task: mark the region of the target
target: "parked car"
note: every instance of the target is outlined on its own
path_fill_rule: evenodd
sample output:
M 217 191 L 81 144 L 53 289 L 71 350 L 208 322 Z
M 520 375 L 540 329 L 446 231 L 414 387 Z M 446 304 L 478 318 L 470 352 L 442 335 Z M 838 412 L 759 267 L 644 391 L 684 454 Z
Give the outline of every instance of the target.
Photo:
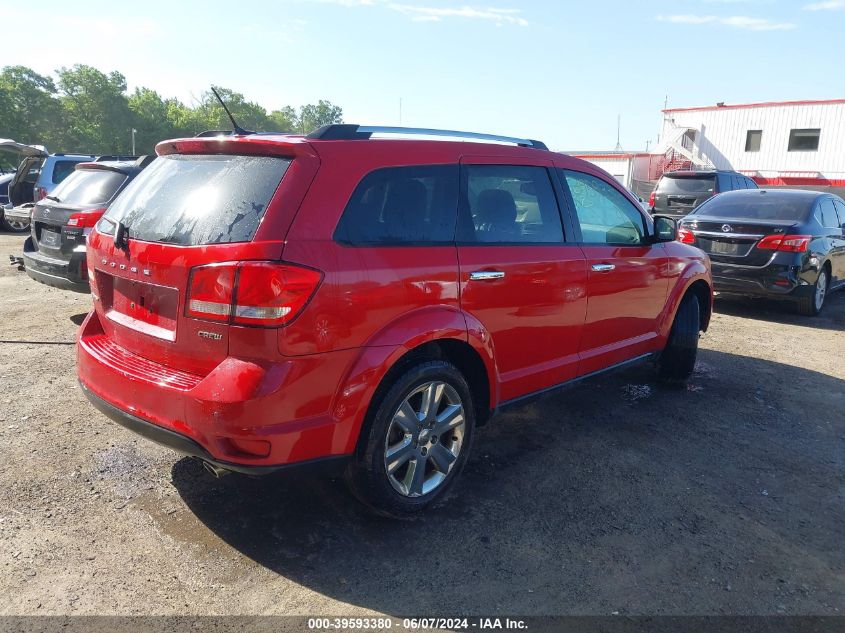
M 32 204 L 45 197 L 72 172 L 77 163 L 95 160 L 94 155 L 66 154 L 49 154 L 43 146 L 34 146 L 22 144 L 8 139 L 0 139 L 0 150 L 18 153 L 22 159 L 8 187 L 9 204 L 14 208 L 4 207 L 3 229 L 19 232 L 28 230 Z
M 653 360 L 664 379 L 685 380 L 694 367 L 699 332 L 708 328 L 712 295 L 708 257 L 697 248 L 676 241 L 676 221 L 650 217 L 612 176 L 585 161 L 548 151 L 537 141 L 449 132 L 471 142 L 414 139 L 415 130 L 402 130 L 403 138 L 371 138 L 397 130 L 333 124 L 305 137 L 257 135 L 169 140 L 156 146 L 160 156 L 125 189 L 88 236 L 88 264 L 94 308 L 81 326 L 78 341 L 78 377 L 89 400 L 113 420 L 145 436 L 203 460 L 211 471 L 257 474 L 308 466 L 341 467 L 355 495 L 382 514 L 401 517 L 418 511 L 448 491 L 466 461 L 476 428 L 499 410 L 578 379 L 638 361 Z
M 712 261 L 715 290 L 721 293 L 781 299 L 793 302 L 801 314 L 815 316 L 822 310 L 828 293 L 845 285 L 845 203 L 839 196 L 815 191 L 780 189 L 762 189 L 754 191 L 735 191 L 710 199 L 682 221 L 679 233 L 682 242 L 697 246 L 709 254 Z
M 79 163 L 75 165 L 75 171 L 50 194 L 35 205 L 32 213 L 31 234 L 24 244 L 23 257 L 27 274 L 37 281 L 60 288 L 89 293 L 88 270 L 86 263 L 86 238 L 111 202 L 155 157 L 142 157 L 135 161 L 110 161 Z
M 679 218 L 688 214 L 699 205 L 717 194 L 735 190 L 758 189 L 757 184 L 750 178 L 734 171 L 716 170 L 684 170 L 666 173 L 661 177 L 655 190 L 650 196 L 649 205 L 653 214 L 661 214 Z
M 10 183 L 14 176 L 13 172 L 6 174 L 0 174 L 0 208 L 4 207 L 10 203 L 8 192 L 9 183 Z

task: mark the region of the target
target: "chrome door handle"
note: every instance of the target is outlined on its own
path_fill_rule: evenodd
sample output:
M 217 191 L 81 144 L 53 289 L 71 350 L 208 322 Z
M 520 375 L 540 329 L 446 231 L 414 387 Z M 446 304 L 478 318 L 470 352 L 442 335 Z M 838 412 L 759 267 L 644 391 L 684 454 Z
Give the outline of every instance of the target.
M 501 279 L 505 277 L 505 272 L 501 271 L 476 271 L 470 273 L 469 280 L 481 280 L 483 281 L 488 280 Z
M 591 267 L 592 271 L 597 272 L 606 272 L 611 271 L 615 269 L 615 265 L 611 264 L 593 264 Z

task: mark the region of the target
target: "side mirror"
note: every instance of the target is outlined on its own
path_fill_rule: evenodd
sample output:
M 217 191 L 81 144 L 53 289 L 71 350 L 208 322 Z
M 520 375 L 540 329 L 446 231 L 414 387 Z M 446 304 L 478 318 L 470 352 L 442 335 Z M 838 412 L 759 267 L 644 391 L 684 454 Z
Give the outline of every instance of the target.
M 654 216 L 654 234 L 653 238 L 655 243 L 664 242 L 671 242 L 677 240 L 678 223 L 676 219 L 665 216 Z

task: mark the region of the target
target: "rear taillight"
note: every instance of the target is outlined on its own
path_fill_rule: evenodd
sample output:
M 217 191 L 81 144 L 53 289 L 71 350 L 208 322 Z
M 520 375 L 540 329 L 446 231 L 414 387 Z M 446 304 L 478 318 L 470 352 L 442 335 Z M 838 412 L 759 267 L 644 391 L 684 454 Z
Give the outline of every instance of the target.
M 653 208 L 655 205 L 655 199 L 656 195 L 655 191 L 652 191 L 649 198 L 649 206 Z
M 242 262 L 203 266 L 192 269 L 185 316 L 237 324 L 272 327 L 285 325 L 295 318 L 314 294 L 322 278 L 321 272 L 299 266 L 269 262 Z
M 106 209 L 104 208 L 81 212 L 76 212 L 71 215 L 68 220 L 66 226 L 76 228 L 93 228 L 106 211 Z
M 46 198 L 48 192 L 45 188 L 36 186 L 34 189 L 34 198 L 36 202 Z
M 761 249 L 791 252 L 806 252 L 812 239 L 811 235 L 769 235 L 762 238 L 757 244 L 757 248 Z
M 695 236 L 692 231 L 685 227 L 681 226 L 678 229 L 677 237 L 677 241 L 687 244 L 695 244 L 696 240 Z

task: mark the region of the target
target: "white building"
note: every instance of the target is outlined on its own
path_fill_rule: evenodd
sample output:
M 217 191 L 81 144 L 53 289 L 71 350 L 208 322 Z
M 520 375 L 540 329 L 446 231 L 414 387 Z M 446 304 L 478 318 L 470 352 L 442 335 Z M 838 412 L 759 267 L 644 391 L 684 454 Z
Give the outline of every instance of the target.
M 685 168 L 713 168 L 739 171 L 751 177 L 761 186 L 794 186 L 826 189 L 833 187 L 837 193 L 845 192 L 845 99 L 829 100 L 776 102 L 663 109 L 663 124 L 656 151 L 649 154 L 637 152 L 569 152 L 604 168 L 626 186 L 642 195 L 653 186 L 664 172 Z
M 750 176 L 760 185 L 782 185 L 845 186 L 845 100 L 774 102 L 735 105 L 720 104 L 705 107 L 665 109 L 659 147 L 667 159 L 666 166 L 680 161 L 697 166 L 736 170 Z

